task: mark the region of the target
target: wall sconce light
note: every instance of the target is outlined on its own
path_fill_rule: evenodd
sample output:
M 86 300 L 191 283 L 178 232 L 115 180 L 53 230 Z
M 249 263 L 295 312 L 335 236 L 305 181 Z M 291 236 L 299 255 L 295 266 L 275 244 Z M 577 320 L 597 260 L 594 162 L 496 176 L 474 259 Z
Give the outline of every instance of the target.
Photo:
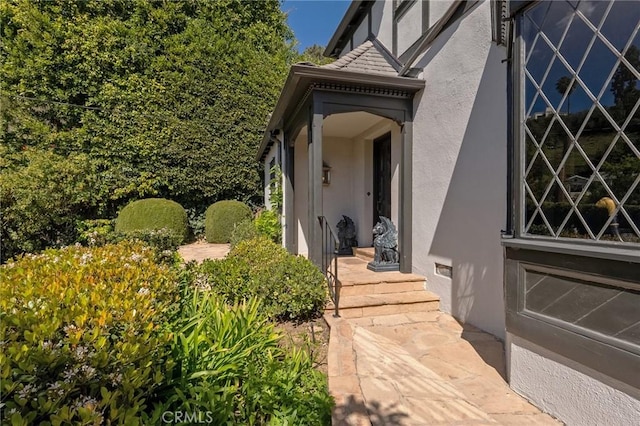
M 323 161 L 322 185 L 327 186 L 330 184 L 331 176 L 331 167 L 326 164 Z

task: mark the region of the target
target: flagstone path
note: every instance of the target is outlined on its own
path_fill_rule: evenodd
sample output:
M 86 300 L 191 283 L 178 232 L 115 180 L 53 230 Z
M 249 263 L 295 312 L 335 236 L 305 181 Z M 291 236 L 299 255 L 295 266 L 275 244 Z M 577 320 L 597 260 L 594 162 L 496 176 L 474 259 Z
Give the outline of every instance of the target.
M 206 259 L 218 259 L 223 258 L 229 253 L 229 244 L 214 244 L 203 242 L 199 242 L 181 246 L 178 248 L 178 252 L 185 262 L 194 261 L 199 263 Z
M 505 381 L 503 346 L 495 337 L 471 326 L 461 325 L 449 315 L 436 311 L 351 319 L 337 319 L 328 314 L 324 316 L 331 327 L 328 368 L 330 390 L 336 400 L 336 407 L 333 414 L 333 425 L 557 425 L 561 424 L 512 391 Z

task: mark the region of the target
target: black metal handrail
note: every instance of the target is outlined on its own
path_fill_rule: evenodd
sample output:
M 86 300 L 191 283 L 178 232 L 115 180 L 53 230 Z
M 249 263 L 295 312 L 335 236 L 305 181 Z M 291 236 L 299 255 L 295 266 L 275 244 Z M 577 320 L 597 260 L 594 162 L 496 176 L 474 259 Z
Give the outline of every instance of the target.
M 338 278 L 338 269 L 337 254 L 339 247 L 337 238 L 330 226 L 325 216 L 318 217 L 322 231 L 322 253 L 321 268 L 328 286 L 329 295 L 334 305 L 334 317 L 339 317 L 339 306 L 340 290 L 341 284 Z

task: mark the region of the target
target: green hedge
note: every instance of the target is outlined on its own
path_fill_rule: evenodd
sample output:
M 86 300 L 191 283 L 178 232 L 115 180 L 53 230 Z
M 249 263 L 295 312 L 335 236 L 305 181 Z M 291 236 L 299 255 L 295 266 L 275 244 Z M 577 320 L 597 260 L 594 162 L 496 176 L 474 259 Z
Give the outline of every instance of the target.
M 264 237 L 241 241 L 231 250 L 226 259 L 203 262 L 201 269 L 208 285 L 228 302 L 232 303 L 250 297 L 261 298 L 263 308 L 268 315 L 274 318 L 288 320 L 303 320 L 321 315 L 326 302 L 326 288 L 324 277 L 318 268 L 305 258 L 291 255 L 281 246 Z
M 245 204 L 241 202 L 233 200 L 224 200 L 212 204 L 207 210 L 205 214 L 205 230 L 206 240 L 210 243 L 229 243 L 231 239 L 232 233 L 235 225 L 247 219 L 251 219 L 252 215 L 251 209 Z
M 125 233 L 144 230 L 159 230 L 165 228 L 169 230 L 181 238 L 181 242 L 185 240 L 188 236 L 187 215 L 185 209 L 179 204 L 170 200 L 158 198 L 150 198 L 132 202 L 122 209 L 116 220 L 115 228 L 116 232 Z

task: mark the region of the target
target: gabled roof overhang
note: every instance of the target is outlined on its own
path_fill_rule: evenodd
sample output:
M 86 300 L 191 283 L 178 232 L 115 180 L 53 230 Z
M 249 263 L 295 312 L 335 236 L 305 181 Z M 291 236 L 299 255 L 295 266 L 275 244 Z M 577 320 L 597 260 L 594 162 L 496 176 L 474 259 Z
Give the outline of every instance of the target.
M 283 128 L 287 118 L 296 112 L 305 101 L 314 88 L 323 85 L 337 91 L 353 92 L 353 89 L 358 89 L 362 92 L 376 92 L 399 96 L 412 96 L 417 92 L 423 89 L 425 85 L 425 81 L 421 79 L 346 71 L 345 70 L 321 68 L 313 65 L 297 64 L 292 66 L 277 103 L 271 116 L 259 148 L 256 158 L 259 162 L 263 159 L 274 140 L 272 135 L 274 130 Z

